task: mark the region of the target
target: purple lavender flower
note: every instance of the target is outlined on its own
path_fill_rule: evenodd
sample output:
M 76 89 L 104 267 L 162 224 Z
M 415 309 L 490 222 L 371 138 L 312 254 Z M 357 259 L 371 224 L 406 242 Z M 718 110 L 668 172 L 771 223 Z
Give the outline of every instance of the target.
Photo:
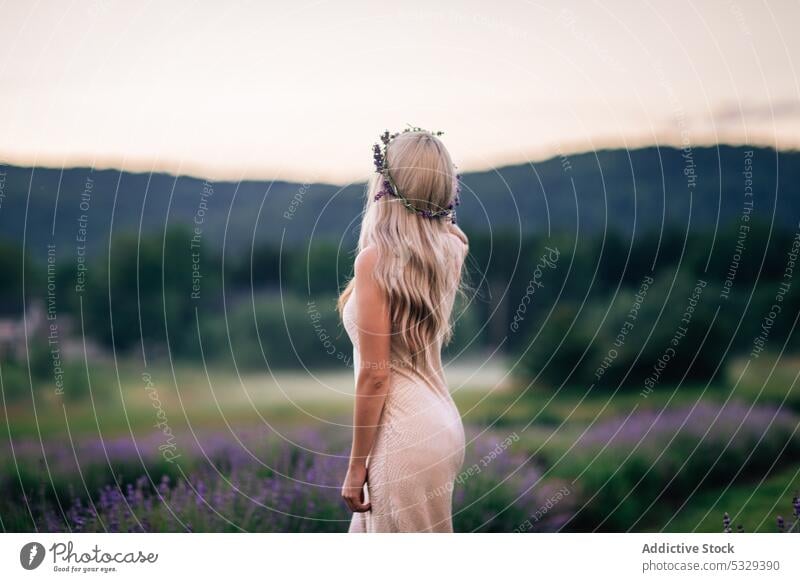
M 384 160 L 382 152 L 380 147 L 378 144 L 374 144 L 373 149 L 373 159 L 375 167 L 377 172 L 381 172 L 384 168 Z
M 346 531 L 350 516 L 340 499 L 340 488 L 348 463 L 347 433 L 338 436 L 305 429 L 278 438 L 263 428 L 237 431 L 236 440 L 229 434 L 213 432 L 196 434 L 197 439 L 181 440 L 182 474 L 172 476 L 158 472 L 165 467 L 158 452 L 159 434 L 114 440 L 99 444 L 93 441 L 77 442 L 78 459 L 83 474 L 92 476 L 87 495 L 73 494 L 61 510 L 43 496 L 40 509 L 34 508 L 35 527 L 40 531 L 57 532 L 79 531 L 84 532 L 123 531 L 133 532 L 234 531 Z M 508 531 L 526 516 L 544 505 L 556 484 L 542 480 L 542 471 L 538 465 L 508 450 L 498 455 L 475 475 L 456 484 L 453 494 L 457 514 L 455 520 L 457 529 L 468 530 L 487 524 L 482 529 Z M 60 480 L 76 476 L 69 442 L 53 441 L 45 444 L 59 459 L 62 455 L 65 463 L 51 466 Z M 488 434 L 472 441 L 464 468 L 479 462 L 505 438 Z M 111 472 L 98 484 L 107 465 L 105 449 L 113 462 L 139 467 L 146 475 L 124 477 Z M 554 530 L 570 504 L 563 502 L 537 522 L 537 529 Z M 510 505 L 510 510 L 498 515 L 497 498 Z M 38 448 L 20 443 L 20 449 L 36 453 Z

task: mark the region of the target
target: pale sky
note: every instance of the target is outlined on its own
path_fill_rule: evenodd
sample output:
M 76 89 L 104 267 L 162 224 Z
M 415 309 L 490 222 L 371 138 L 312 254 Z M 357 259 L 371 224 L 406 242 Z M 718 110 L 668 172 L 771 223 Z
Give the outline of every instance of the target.
M 406 123 L 445 131 L 444 139 L 461 169 L 478 169 L 603 147 L 635 147 L 645 144 L 680 144 L 682 136 L 695 145 L 720 142 L 764 144 L 786 149 L 800 147 L 800 1 L 764 2 L 756 0 L 567 2 L 561 1 L 334 2 L 180 1 L 160 2 L 17 0 L 0 4 L 0 162 L 54 166 L 90 165 L 148 171 L 152 169 L 230 179 L 247 177 L 340 182 L 365 179 L 372 167 L 370 147 L 383 129 L 401 129 Z

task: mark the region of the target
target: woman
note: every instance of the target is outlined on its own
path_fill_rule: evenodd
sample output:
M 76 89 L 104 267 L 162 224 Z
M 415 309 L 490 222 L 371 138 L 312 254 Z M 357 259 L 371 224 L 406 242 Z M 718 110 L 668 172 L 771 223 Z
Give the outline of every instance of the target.
M 435 134 L 414 127 L 399 134 L 384 133 L 373 152 L 377 175 L 370 181 L 353 276 L 338 301 L 345 328 L 353 344 L 356 381 L 353 440 L 349 468 L 341 493 L 353 513 L 350 532 L 452 532 L 452 488 L 464 457 L 464 434 L 460 416 L 449 393 L 442 368 L 441 349 L 451 336 L 450 317 L 468 247 L 465 234 L 455 225 L 455 207 L 458 203 L 458 178 L 447 150 Z

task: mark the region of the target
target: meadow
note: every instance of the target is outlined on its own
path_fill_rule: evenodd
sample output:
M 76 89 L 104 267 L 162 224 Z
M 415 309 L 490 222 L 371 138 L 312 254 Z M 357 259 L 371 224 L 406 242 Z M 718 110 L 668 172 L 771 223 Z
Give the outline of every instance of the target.
M 63 401 L 43 386 L 33 391 L 33 398 L 4 404 L 0 444 L 0 517 L 4 531 L 346 531 L 349 517 L 338 495 L 348 452 L 352 370 L 243 374 L 191 365 L 152 364 L 145 372 L 125 363 L 91 363 L 86 399 Z M 757 369 L 735 384 L 664 386 L 644 399 L 640 394 L 524 387 L 499 358 L 489 364 L 468 360 L 448 364 L 447 373 L 467 430 L 467 459 L 454 487 L 454 525 L 457 531 L 722 531 L 724 514 L 747 531 L 776 531 L 779 514 L 791 526 L 799 508 L 792 498 L 800 484 L 799 412 L 793 375 L 798 362 L 788 358 L 766 383 Z M 729 372 L 740 377 L 737 361 Z

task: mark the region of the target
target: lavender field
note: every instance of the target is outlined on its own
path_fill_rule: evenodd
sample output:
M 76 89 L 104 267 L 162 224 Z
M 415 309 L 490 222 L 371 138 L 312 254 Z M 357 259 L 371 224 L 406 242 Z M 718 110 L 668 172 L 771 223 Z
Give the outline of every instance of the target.
M 470 390 L 455 394 L 467 427 L 468 450 L 463 469 L 454 486 L 454 525 L 457 531 L 514 532 L 567 531 L 723 531 L 725 512 L 734 523 L 755 530 L 775 532 L 780 515 L 785 527 L 796 519 L 797 505 L 791 498 L 800 483 L 800 441 L 797 412 L 770 402 L 748 404 L 741 398 L 715 398 L 683 389 L 680 394 L 652 400 L 646 407 L 628 397 L 595 399 L 566 394 L 547 410 L 538 399 L 506 390 L 492 393 Z M 0 517 L 4 531 L 210 532 L 214 531 L 345 532 L 350 518 L 338 494 L 346 466 L 349 433 L 346 410 L 329 401 L 314 406 L 308 401 L 306 414 L 328 413 L 328 420 L 317 424 L 275 412 L 285 422 L 248 422 L 229 410 L 224 423 L 210 421 L 208 412 L 188 408 L 183 419 L 175 418 L 170 434 L 148 427 L 141 409 L 131 408 L 136 423 L 92 410 L 70 409 L 69 430 L 60 430 L 56 422 L 27 425 L 18 421 L 0 433 Z M 107 403 L 109 412 L 119 404 Z
M 44 442 L 45 456 L 40 443 L 29 441 L 14 444 L 15 460 L 26 468 L 16 476 L 13 463 L 5 464 L 3 487 L 8 493 L 22 486 L 27 492 L 12 503 L 3 503 L 3 524 L 7 531 L 78 532 L 82 531 L 167 532 L 198 531 L 331 532 L 345 531 L 350 518 L 338 494 L 346 468 L 346 447 L 342 444 L 332 449 L 330 441 L 315 431 L 297 431 L 279 438 L 258 430 L 236 435 L 206 434 L 181 449 L 181 457 L 167 463 L 159 456 L 157 439 L 76 442 L 74 448 L 68 442 Z M 465 464 L 453 495 L 458 530 L 502 531 L 519 526 L 547 504 L 549 499 L 565 487 L 557 480 L 542 481 L 542 470 L 508 448 L 515 438 L 485 434 L 473 437 Z M 565 503 L 538 521 L 535 531 L 555 531 L 564 523 L 570 503 Z

